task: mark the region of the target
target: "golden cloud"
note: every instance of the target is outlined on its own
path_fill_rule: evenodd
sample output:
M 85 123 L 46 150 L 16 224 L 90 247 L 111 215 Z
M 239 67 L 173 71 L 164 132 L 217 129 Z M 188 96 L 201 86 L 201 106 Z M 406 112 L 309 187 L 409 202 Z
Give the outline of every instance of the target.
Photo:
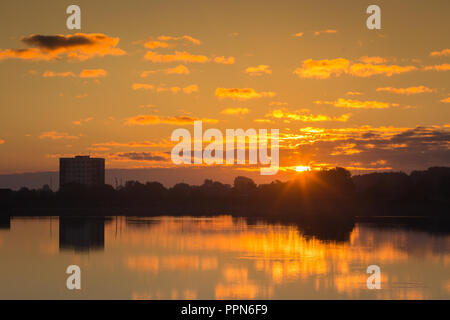
M 444 103 L 450 103 L 450 97 L 446 97 L 448 98 L 445 98 L 441 100 L 440 101 Z
M 241 88 L 243 89 L 237 88 L 217 88 L 215 93 L 218 98 L 221 99 L 226 98 L 230 98 L 234 100 L 245 100 L 254 98 L 271 97 L 275 96 L 277 94 L 273 92 L 256 92 L 254 89 L 250 88 Z
M 41 75 L 44 77 L 75 77 L 78 75 L 76 75 L 72 72 L 58 72 L 46 71 Z
M 362 95 L 362 93 L 355 91 L 349 91 L 345 93 L 347 94 L 345 95 L 352 95 L 350 96 L 358 95 Z
M 107 75 L 107 71 L 103 69 L 86 69 L 81 71 L 79 75 L 74 74 L 76 73 L 70 72 L 61 72 L 45 71 L 41 76 L 45 78 L 50 77 L 72 77 L 89 78 L 93 78 L 104 77 Z
M 0 140 L 0 144 L 4 144 L 5 142 L 5 140 L 1 139 Z
M 306 114 L 310 111 L 307 109 L 300 110 L 295 112 L 291 112 L 283 108 L 274 110 L 270 113 L 265 115 L 265 117 L 271 118 L 275 119 L 290 120 L 305 122 L 320 122 L 329 121 L 346 122 L 350 117 L 352 113 L 345 114 L 338 117 L 332 117 L 325 115 L 318 114 L 320 115 Z
M 201 44 L 201 41 L 193 37 L 188 35 L 180 36 L 181 37 L 165 36 L 163 35 L 158 37 L 158 40 L 165 41 L 171 41 L 186 40 L 194 44 L 199 45 Z
M 173 145 L 173 144 L 174 143 L 163 140 L 158 142 L 148 141 L 142 141 L 138 142 L 134 141 L 128 142 L 118 142 L 112 141 L 108 142 L 94 143 L 93 146 L 95 147 L 99 146 L 100 147 L 129 147 L 133 148 L 138 147 L 169 147 Z
M 77 120 L 72 122 L 72 124 L 77 125 L 83 125 L 81 124 L 86 123 L 93 120 L 93 118 L 92 117 L 88 117 L 88 118 Z
M 175 54 L 159 54 L 153 51 L 149 51 L 145 54 L 144 59 L 157 63 L 179 62 L 194 63 L 205 63 L 210 61 L 210 59 L 203 55 L 197 55 L 191 54 L 185 51 L 182 52 L 176 51 Z
M 159 70 L 151 70 L 143 71 L 140 75 L 141 78 L 145 78 L 149 76 L 149 75 L 156 74 L 160 72 L 164 72 L 166 74 L 180 74 L 178 75 L 185 74 L 190 74 L 190 72 L 188 68 L 186 66 L 182 65 L 178 65 L 178 66 L 171 68 Z
M 196 85 L 190 85 L 188 86 L 183 88 L 183 92 L 187 94 L 193 93 L 194 92 L 198 92 L 198 86 Z
M 119 56 L 125 54 L 125 51 L 117 47 L 119 42 L 119 38 L 110 37 L 100 33 L 87 34 L 83 33 L 78 33 L 71 35 L 53 35 L 49 36 L 43 35 L 32 35 L 28 37 L 23 37 L 21 41 L 32 48 L 22 49 L 12 49 L 0 50 L 0 60 L 15 58 L 18 59 L 39 61 L 40 60 L 51 60 L 60 59 L 64 57 L 70 60 L 78 60 L 83 61 L 98 56 L 102 57 L 108 55 Z
M 359 153 L 363 152 L 361 150 L 355 149 L 356 144 L 352 143 L 348 143 L 340 146 L 337 146 L 333 149 L 337 150 L 333 152 L 330 154 L 334 156 L 337 155 L 350 155 Z
M 450 49 L 444 49 L 440 51 L 434 51 L 430 53 L 430 56 L 449 56 L 450 54 Z
M 337 30 L 331 29 L 326 29 L 328 30 L 318 31 L 314 32 L 314 35 L 317 36 L 323 34 L 333 34 L 337 33 Z
M 295 74 L 302 78 L 306 78 L 325 79 L 329 78 L 333 75 L 335 76 L 339 76 L 344 73 L 346 73 L 350 64 L 350 60 L 341 58 L 329 60 L 328 59 L 322 60 L 314 60 L 310 59 L 303 61 L 302 67 L 294 70 L 294 74 Z
M 199 119 L 199 118 L 184 116 L 176 116 L 166 117 L 151 115 L 138 115 L 133 117 L 127 118 L 125 122 L 126 125 L 147 125 L 162 124 L 181 125 L 188 124 L 192 124 L 196 121 L 200 120 L 206 123 L 217 123 L 219 120 L 205 118 Z
M 169 44 L 165 42 L 157 41 L 149 41 L 144 44 L 145 47 L 150 49 L 161 48 L 165 48 L 169 47 Z
M 188 68 L 186 66 L 182 65 L 179 65 L 173 68 L 170 68 L 165 71 L 168 74 L 189 74 L 190 72 Z
M 386 60 L 388 59 L 377 56 L 371 56 L 373 57 L 366 56 L 362 56 L 359 60 L 365 63 L 370 64 L 378 64 L 385 63 L 388 61 Z
M 383 102 L 375 101 L 364 101 L 340 98 L 334 101 L 316 101 L 313 103 L 320 104 L 328 104 L 333 105 L 336 107 L 344 108 L 363 109 L 382 109 L 399 106 L 398 104 L 394 103 Z
M 431 93 L 437 90 L 431 89 L 425 86 L 421 85 L 422 86 L 416 86 L 405 88 L 397 88 L 389 87 L 377 88 L 376 90 L 377 92 L 381 92 L 383 91 L 388 92 L 405 95 L 410 95 L 424 93 Z
M 302 37 L 304 34 L 304 32 L 299 32 L 293 35 L 295 37 Z
M 375 75 L 385 75 L 389 77 L 395 74 L 399 74 L 412 71 L 418 69 L 414 66 L 404 66 L 394 65 L 374 64 L 368 63 L 364 64 L 360 63 L 352 64 L 348 72 L 349 74 L 360 77 L 369 77 Z
M 214 58 L 214 62 L 221 64 L 234 64 L 235 62 L 235 58 L 230 56 L 231 57 L 226 58 L 225 56 L 219 56 L 221 57 L 216 57 Z
M 245 73 L 247 73 L 252 76 L 260 76 L 264 74 L 272 74 L 272 71 L 268 65 L 259 65 L 256 67 L 250 67 L 246 68 Z
M 443 64 L 439 65 L 429 66 L 424 67 L 424 70 L 428 71 L 432 70 L 437 71 L 449 71 L 450 69 L 450 64 Z
M 39 137 L 39 139 L 48 139 L 55 140 L 66 139 L 69 140 L 76 139 L 80 138 L 77 136 L 69 135 L 70 134 L 64 132 L 49 131 L 47 132 L 42 132 Z
M 107 75 L 107 71 L 103 69 L 86 69 L 81 72 L 79 76 L 81 78 L 93 78 L 104 77 Z
M 385 75 L 389 77 L 393 75 L 416 70 L 417 68 L 413 66 L 406 66 L 390 65 L 367 63 L 359 63 L 351 64 L 349 60 L 342 58 L 339 58 L 330 60 L 326 59 L 322 60 L 314 60 L 310 59 L 303 61 L 302 67 L 294 70 L 294 74 L 296 74 L 302 78 L 329 79 L 332 76 L 338 77 L 344 74 L 349 74 L 360 77 L 368 77 L 381 74 Z M 368 61 L 375 61 L 378 63 L 384 58 L 374 57 L 362 57 Z
M 247 108 L 227 108 L 223 110 L 222 109 L 221 114 L 230 115 L 244 115 L 249 113 L 249 109 Z
M 134 83 L 132 86 L 133 90 L 146 90 L 153 91 L 155 88 L 155 86 L 150 84 Z

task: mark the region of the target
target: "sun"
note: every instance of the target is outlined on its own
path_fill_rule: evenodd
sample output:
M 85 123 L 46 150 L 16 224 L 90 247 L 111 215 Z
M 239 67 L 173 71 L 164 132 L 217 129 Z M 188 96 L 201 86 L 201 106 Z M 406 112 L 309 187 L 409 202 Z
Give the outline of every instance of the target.
M 312 171 L 310 170 L 312 169 L 308 166 L 297 166 L 295 170 L 298 172 Z

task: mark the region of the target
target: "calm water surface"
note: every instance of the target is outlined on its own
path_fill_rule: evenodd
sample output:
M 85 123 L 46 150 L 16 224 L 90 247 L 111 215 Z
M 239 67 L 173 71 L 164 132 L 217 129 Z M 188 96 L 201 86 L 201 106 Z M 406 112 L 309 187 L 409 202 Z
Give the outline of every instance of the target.
M 450 235 L 440 235 L 398 228 L 376 228 L 367 224 L 357 224 L 346 241 L 324 241 L 311 236 L 305 236 L 300 227 L 263 223 L 250 223 L 243 219 L 222 216 L 213 218 L 173 217 L 141 218 L 111 217 L 106 219 L 92 218 L 13 218 L 0 222 L 0 299 L 190 299 L 450 299 Z M 66 289 L 66 267 L 72 264 L 80 265 L 82 272 L 82 291 L 70 291 Z M 382 290 L 368 290 L 366 286 L 366 267 L 372 264 L 380 265 L 382 273 Z

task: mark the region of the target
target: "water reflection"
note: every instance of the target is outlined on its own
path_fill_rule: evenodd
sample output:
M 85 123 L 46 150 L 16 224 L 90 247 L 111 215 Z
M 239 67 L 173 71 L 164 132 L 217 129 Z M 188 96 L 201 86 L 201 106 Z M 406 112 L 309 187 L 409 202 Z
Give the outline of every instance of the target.
M 122 299 L 370 299 L 450 299 L 450 236 L 401 228 L 381 228 L 373 224 L 357 224 L 345 241 L 325 241 L 304 231 L 300 226 L 260 222 L 226 216 L 211 218 L 177 217 L 139 218 L 114 217 L 109 224 L 103 219 L 81 218 L 60 218 L 57 224 L 52 220 L 12 219 L 10 232 L 0 234 L 0 284 L 0 298 L 26 298 L 31 297 L 74 298 L 73 293 L 60 289 L 65 280 L 64 269 L 70 264 L 78 264 L 84 271 L 86 286 L 77 296 L 81 298 Z M 380 265 L 382 272 L 382 290 L 368 290 L 366 268 L 372 264 Z M 21 261 L 33 266 L 33 272 L 23 268 Z M 59 228 L 59 252 L 57 235 Z M 90 249 L 89 255 L 82 254 Z
M 93 250 L 103 250 L 105 243 L 104 239 L 105 219 L 100 217 L 59 217 L 59 246 L 60 250 L 90 251 Z
M 8 215 L 4 213 L 0 212 L 0 230 L 9 230 L 11 226 L 11 217 Z

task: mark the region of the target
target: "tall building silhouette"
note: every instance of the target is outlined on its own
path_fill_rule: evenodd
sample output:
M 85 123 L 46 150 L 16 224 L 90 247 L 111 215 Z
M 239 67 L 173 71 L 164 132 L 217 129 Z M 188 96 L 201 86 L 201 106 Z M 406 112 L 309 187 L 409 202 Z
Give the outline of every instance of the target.
M 60 167 L 59 176 L 60 188 L 66 184 L 71 183 L 77 183 L 85 185 L 101 185 L 105 183 L 105 158 L 92 158 L 89 156 L 76 156 L 73 158 L 60 158 Z

